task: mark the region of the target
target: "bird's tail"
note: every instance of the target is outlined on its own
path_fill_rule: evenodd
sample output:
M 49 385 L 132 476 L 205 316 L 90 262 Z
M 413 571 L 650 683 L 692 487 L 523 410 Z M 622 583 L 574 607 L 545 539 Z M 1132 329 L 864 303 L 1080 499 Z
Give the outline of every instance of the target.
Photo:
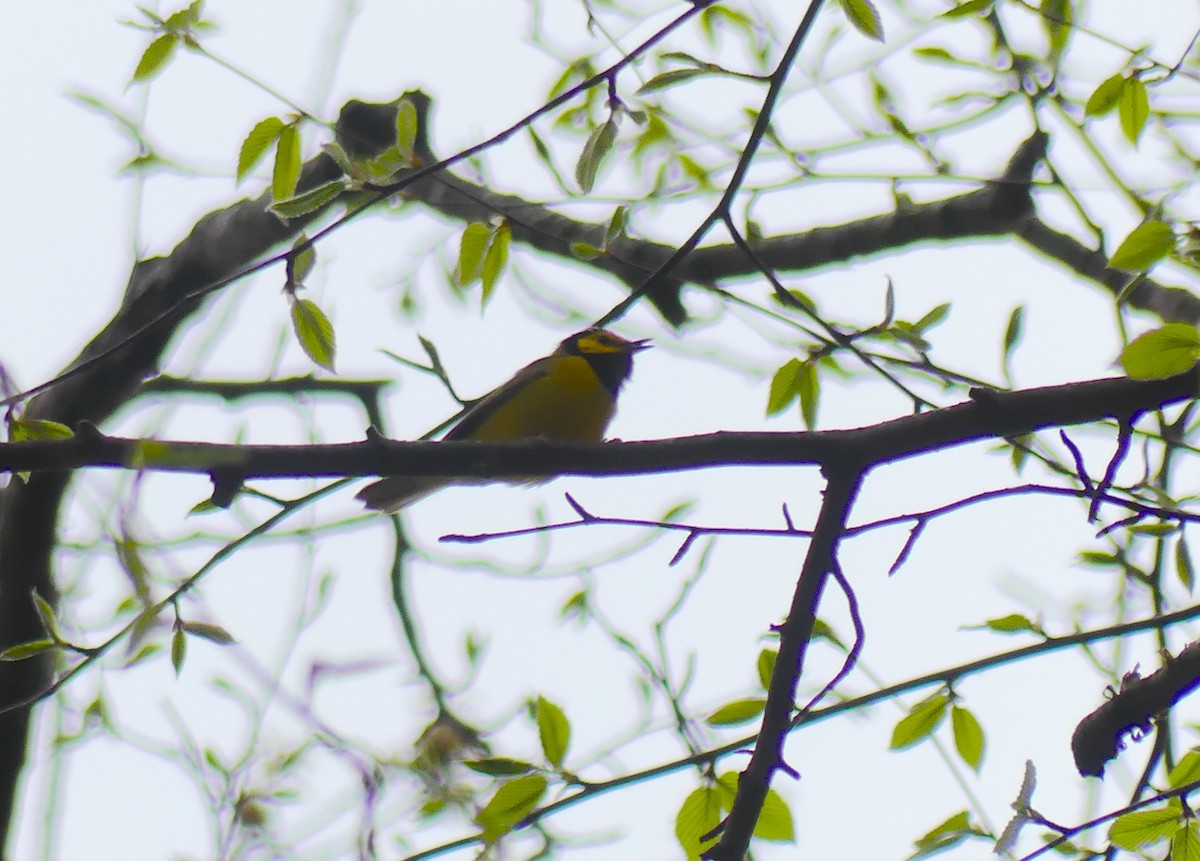
M 394 476 L 384 478 L 365 487 L 356 494 L 356 499 L 362 500 L 367 508 L 390 513 L 394 513 L 414 502 L 442 488 L 448 483 L 445 478 L 434 476 Z

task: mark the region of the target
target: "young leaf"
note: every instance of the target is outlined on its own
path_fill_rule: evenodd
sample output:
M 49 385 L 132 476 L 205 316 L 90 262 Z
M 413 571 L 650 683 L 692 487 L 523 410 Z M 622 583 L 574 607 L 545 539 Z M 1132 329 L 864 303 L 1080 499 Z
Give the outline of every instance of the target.
M 1128 850 L 1133 851 L 1173 836 L 1179 828 L 1182 809 L 1180 801 L 1176 798 L 1170 798 L 1163 807 L 1152 809 L 1143 809 L 1124 814 L 1116 819 L 1110 827 L 1108 835 L 1109 841 L 1115 845 Z
M 642 96 L 665 89 L 703 75 L 711 74 L 711 71 L 703 68 L 688 68 L 686 69 L 674 69 L 658 74 L 639 87 L 635 94 Z
M 130 83 L 143 83 L 153 78 L 162 71 L 177 49 L 180 39 L 179 35 L 168 33 L 157 37 L 146 49 L 141 56 Z
M 701 838 L 715 829 L 720 822 L 721 811 L 716 788 L 711 786 L 705 786 L 695 790 L 689 794 L 681 806 L 675 820 L 675 834 L 689 861 L 698 861 L 701 852 L 710 846 L 715 837 L 702 842 Z
M 982 761 L 985 743 L 985 738 L 981 725 L 971 712 L 965 708 L 955 705 L 951 710 L 951 722 L 956 749 L 963 761 L 973 769 L 978 771 Z
M 916 841 L 915 845 L 918 851 L 909 859 L 924 857 L 953 847 L 968 837 L 978 833 L 970 824 L 968 812 L 964 810 L 953 815 L 932 829 Z
M 992 4 L 992 0 L 968 0 L 943 13 L 938 17 L 950 19 L 975 15 L 980 15 L 991 8 Z
M 951 307 L 950 303 L 943 303 L 934 308 L 912 325 L 912 330 L 919 334 L 923 334 L 928 330 L 938 325 L 946 319 Z
M 467 287 L 480 277 L 483 261 L 491 235 L 491 228 L 485 223 L 472 223 L 464 230 L 460 243 L 459 255 L 457 267 L 457 282 L 460 287 Z
M 621 205 L 615 209 L 606 228 L 605 245 L 610 245 L 625 234 L 625 230 L 628 222 L 629 212 L 629 207 L 625 205 Z
M 541 774 L 529 774 L 517 777 L 501 785 L 493 796 L 476 816 L 475 821 L 481 828 L 485 843 L 491 844 L 518 825 L 536 806 L 547 788 L 547 778 Z
M 777 650 L 763 649 L 759 654 L 757 661 L 757 667 L 759 680 L 761 685 L 764 690 L 768 689 L 778 654 Z
M 276 201 L 269 207 L 271 211 L 281 218 L 285 219 L 303 216 L 321 209 L 336 199 L 349 188 L 347 182 L 344 178 L 320 184 L 301 194 Z
M 277 117 L 268 117 L 257 124 L 243 141 L 240 148 L 236 172 L 236 183 L 240 183 L 262 158 L 270 147 L 278 138 L 284 127 L 283 121 Z
M 615 142 L 617 131 L 617 121 L 611 117 L 593 130 L 586 143 L 576 167 L 576 181 L 582 191 L 586 194 L 592 190 L 598 169 Z
M 1148 269 L 1171 253 L 1175 246 L 1176 238 L 1172 225 L 1159 221 L 1147 221 L 1135 228 L 1120 244 L 1109 261 L 1110 267 L 1132 271 L 1143 271 Z
M 1003 363 L 1007 367 L 1012 352 L 1020 341 L 1022 335 L 1024 306 L 1017 306 L 1011 314 L 1005 332 L 1003 344 Z
M 231 645 L 237 642 L 227 630 L 220 626 L 211 623 L 191 622 L 182 622 L 180 627 L 186 634 L 198 637 L 219 645 Z
M 60 632 L 53 608 L 39 593 L 35 587 L 31 593 L 36 612 L 43 629 L 56 644 L 61 644 L 65 642 Z
M 40 639 L 14 645 L 0 651 L 0 661 L 7 662 L 24 660 L 44 653 L 59 646 L 52 639 Z
M 1090 96 L 1085 106 L 1085 115 L 1091 117 L 1103 116 L 1116 109 L 1126 84 L 1126 77 L 1121 73 L 1117 73 L 1100 83 Z
M 1179 760 L 1169 773 L 1167 780 L 1169 786 L 1173 788 L 1181 787 L 1200 779 L 1200 750 L 1193 748 Z
M 1048 54 L 1052 63 L 1056 64 L 1061 56 L 1073 29 L 1073 12 L 1071 0 L 1042 0 L 1040 9 L 1041 15 L 1041 20 L 1046 32 L 1049 44 Z
M 180 626 L 173 631 L 171 645 L 171 663 L 177 677 L 180 675 L 186 656 L 186 651 L 187 647 L 186 636 Z
M 1027 617 L 1021 614 L 1011 614 L 1004 616 L 986 620 L 984 625 L 978 627 L 1004 634 L 1029 632 L 1034 633 L 1040 633 L 1041 629 L 1037 626 Z
M 418 128 L 418 118 L 415 106 L 407 99 L 401 99 L 397 107 L 396 124 L 396 137 L 395 146 L 406 162 L 411 163 L 414 155 L 414 149 Z
M 496 757 L 477 760 L 464 760 L 463 764 L 468 768 L 478 773 L 490 776 L 501 777 L 515 776 L 529 773 L 534 770 L 532 764 L 509 758 Z
M 1175 551 L 1176 573 L 1181 583 L 1190 593 L 1194 593 L 1195 581 L 1195 573 L 1185 538 L 1182 534 L 1176 544 Z
M 301 170 L 300 137 L 296 125 L 290 124 L 280 130 L 276 145 L 276 153 L 273 171 L 272 190 L 273 199 L 277 202 L 284 201 L 294 195 Z
M 570 743 L 570 724 L 561 708 L 539 695 L 536 706 L 536 719 L 543 752 L 548 762 L 557 767 L 561 767 Z
M 711 726 L 735 726 L 752 720 L 762 713 L 766 702 L 764 698 L 746 698 L 733 701 L 723 705 L 706 718 L 706 722 Z
M 302 284 L 307 278 L 315 264 L 316 256 L 315 245 L 310 243 L 308 237 L 305 233 L 301 233 L 294 242 L 292 246 L 293 254 L 287 259 L 288 277 L 289 283 L 295 285 Z M 302 247 L 304 249 L 298 252 L 295 250 Z
M 506 222 L 500 224 L 491 235 L 482 263 L 480 273 L 482 289 L 481 307 L 486 306 L 492 295 L 497 282 L 506 265 L 511 241 L 511 229 Z
M 1133 379 L 1163 379 L 1189 370 L 1200 358 L 1200 335 L 1195 326 L 1187 323 L 1171 323 L 1140 335 L 1128 344 L 1121 353 L 1120 362 L 1128 376 Z
M 1118 114 L 1123 132 L 1131 143 L 1136 145 L 1149 114 L 1148 100 L 1145 84 L 1137 77 L 1131 77 L 1127 81 L 1120 95 L 1118 103 Z
M 799 377 L 802 372 L 802 362 L 798 359 L 794 358 L 789 360 L 777 370 L 771 382 L 766 411 L 767 416 L 779 415 L 796 399 L 799 393 Z
M 310 358 L 319 366 L 334 372 L 336 346 L 334 330 L 329 320 L 315 303 L 306 299 L 295 299 L 292 305 L 291 313 L 294 330 L 301 347 Z
M 900 750 L 911 746 L 930 736 L 943 720 L 949 701 L 946 694 L 940 693 L 912 707 L 910 713 L 899 721 L 894 729 L 890 745 L 890 750 Z
M 795 832 L 792 814 L 786 803 L 774 789 L 769 789 L 765 798 L 756 824 L 753 833 L 754 837 L 764 840 L 779 842 L 795 842 Z
M 1169 857 L 1175 861 L 1180 861 L 1200 859 L 1200 827 L 1194 818 L 1190 818 L 1182 823 L 1180 827 L 1171 838 Z
M 8 421 L 9 438 L 11 442 L 60 440 L 74 438 L 74 433 L 70 428 L 61 423 L 45 419 L 28 419 L 10 415 Z
M 847 18 L 855 28 L 864 35 L 880 42 L 884 42 L 884 35 L 881 21 L 878 11 L 870 0 L 839 0 L 839 4 Z
M 800 402 L 801 414 L 806 428 L 811 431 L 816 427 L 820 390 L 817 370 L 814 362 L 808 361 L 802 364 L 797 379 L 797 390 Z

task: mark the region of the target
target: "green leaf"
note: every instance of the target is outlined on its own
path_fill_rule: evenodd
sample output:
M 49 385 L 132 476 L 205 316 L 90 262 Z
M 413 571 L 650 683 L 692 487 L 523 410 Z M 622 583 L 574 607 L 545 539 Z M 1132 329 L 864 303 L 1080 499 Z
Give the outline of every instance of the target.
M 985 744 L 984 733 L 980 724 L 973 714 L 965 708 L 955 705 L 951 710 L 951 722 L 956 749 L 963 761 L 973 769 L 978 771 L 982 761 Z
M 0 651 L 0 661 L 10 662 L 24 660 L 44 653 L 59 646 L 53 639 L 40 639 L 14 645 Z
M 777 650 L 768 649 L 764 649 L 760 651 L 757 661 L 757 668 L 760 684 L 764 690 L 769 688 L 776 660 L 778 656 Z
M 629 207 L 625 205 L 621 205 L 615 209 L 606 228 L 605 243 L 606 247 L 614 242 L 625 234 L 626 227 L 628 223 L 629 213 Z
M 917 334 L 922 335 L 928 330 L 938 325 L 946 319 L 951 307 L 951 303 L 944 303 L 935 307 L 910 327 Z
M 482 828 L 484 843 L 491 844 L 518 825 L 536 806 L 547 788 L 547 778 L 541 774 L 529 774 L 517 777 L 501 785 L 493 796 L 476 816 L 474 821 Z
M 150 43 L 141 56 L 132 78 L 132 83 L 143 83 L 151 79 L 161 72 L 174 54 L 180 41 L 180 36 L 169 33 L 160 36 Z
M 1167 780 L 1170 787 L 1178 788 L 1200 779 L 1200 751 L 1194 748 L 1183 756 L 1169 772 Z
M 1022 338 L 1024 306 L 1017 306 L 1011 313 L 1004 336 L 1003 349 L 1004 363 L 1007 365 L 1012 352 Z
M 310 242 L 308 237 L 305 233 L 301 233 L 292 244 L 292 253 L 287 260 L 289 284 L 296 285 L 302 284 L 307 278 L 315 264 L 316 256 L 315 246 Z M 297 252 L 297 248 L 303 248 L 302 251 Z
M 292 305 L 291 314 L 294 331 L 303 350 L 315 364 L 334 373 L 334 366 L 336 347 L 334 330 L 329 320 L 315 303 L 306 299 L 295 299 Z
M 1126 85 L 1127 78 L 1121 73 L 1117 73 L 1100 83 L 1088 99 L 1085 108 L 1085 115 L 1091 117 L 1098 117 L 1106 115 L 1116 109 Z
M 702 851 L 712 845 L 716 837 L 702 842 L 701 837 L 711 833 L 720 823 L 721 811 L 716 788 L 711 786 L 705 786 L 695 790 L 686 797 L 675 819 L 675 834 L 689 861 L 698 861 Z
M 277 202 L 285 201 L 294 195 L 301 170 L 300 139 L 297 127 L 293 124 L 289 124 L 280 130 L 276 143 L 276 153 L 273 170 L 272 191 L 273 199 Z
M 884 35 L 881 21 L 878 11 L 870 0 L 839 0 L 839 4 L 850 23 L 862 34 L 880 42 L 884 42 Z
M 910 859 L 921 857 L 945 850 L 961 842 L 966 838 L 980 833 L 970 825 L 968 812 L 964 810 L 951 816 L 918 839 L 915 844 L 918 851 Z
M 1046 32 L 1049 45 L 1048 53 L 1051 63 L 1057 65 L 1072 31 L 1074 18 L 1071 0 L 1041 0 L 1041 20 Z
M 595 128 L 588 138 L 576 167 L 576 182 L 585 194 L 592 190 L 599 167 L 615 143 L 617 132 L 617 121 L 611 117 Z
M 799 380 L 803 364 L 799 359 L 794 358 L 789 360 L 777 370 L 771 381 L 766 412 L 767 417 L 782 413 L 799 395 Z
M 497 282 L 507 263 L 511 238 L 511 229 L 505 221 L 499 225 L 492 233 L 483 260 L 480 273 L 482 289 L 481 307 L 486 306 L 492 295 Z
M 1200 857 L 1200 835 L 1198 831 L 1200 825 L 1194 818 L 1190 818 L 1182 824 L 1172 837 L 1169 855 L 1170 861 L 1198 861 Z
M 414 150 L 418 129 L 418 116 L 415 106 L 407 99 L 401 99 L 397 105 L 395 145 L 405 162 L 411 163 L 414 155 Z
M 236 183 L 240 183 L 262 158 L 270 147 L 278 138 L 284 127 L 283 121 L 277 117 L 268 117 L 257 124 L 243 141 L 240 148 L 236 172 Z
M 1026 616 L 1014 613 L 1001 617 L 986 620 L 982 628 L 1005 634 L 1030 632 L 1035 633 L 1040 633 L 1040 629 Z
M 50 420 L 40 419 L 30 419 L 9 416 L 8 425 L 10 442 L 40 441 L 50 441 L 74 438 L 74 432 L 64 424 Z
M 457 268 L 457 282 L 460 287 L 468 287 L 480 277 L 484 257 L 492 231 L 487 224 L 477 222 L 467 226 L 461 238 Z
M 732 701 L 720 707 L 705 719 L 710 726 L 733 726 L 745 723 L 756 718 L 762 713 L 766 702 L 764 698 L 747 698 Z
M 176 627 L 172 635 L 170 656 L 171 658 L 171 663 L 177 677 L 180 675 L 186 656 L 187 645 L 186 636 L 181 627 Z
M 689 68 L 687 69 L 677 69 L 666 71 L 655 76 L 638 88 L 636 95 L 645 95 L 668 88 L 695 78 L 701 76 L 712 74 L 711 70 L 700 68 Z
M 1164 807 L 1154 809 L 1133 811 L 1117 818 L 1110 827 L 1108 834 L 1109 841 L 1119 847 L 1132 851 L 1171 837 L 1178 831 L 1182 812 L 1180 801 L 1176 798 L 1170 798 Z
M 603 255 L 603 250 L 582 242 L 573 242 L 569 247 L 570 254 L 580 260 L 589 261 L 595 259 Z
M 569 746 L 571 731 L 569 722 L 561 708 L 539 695 L 536 705 L 536 718 L 542 750 L 548 762 L 557 767 L 561 767 Z
M 349 188 L 347 179 L 341 178 L 318 185 L 301 194 L 276 201 L 270 205 L 269 209 L 278 216 L 284 219 L 299 217 L 319 210 L 335 200 Z
M 1120 244 L 1109 261 L 1110 267 L 1132 271 L 1143 271 L 1148 269 L 1171 253 L 1175 246 L 1176 236 L 1171 225 L 1161 221 L 1147 221 L 1135 228 Z
M 928 60 L 933 62 L 946 63 L 956 65 L 960 65 L 962 61 L 943 48 L 935 46 L 914 48 L 913 54 L 919 58 Z
M 774 789 L 769 789 L 766 796 L 753 832 L 753 836 L 763 840 L 779 842 L 794 842 L 795 838 L 794 824 L 791 812 L 786 803 Z
M 462 763 L 468 768 L 478 773 L 490 776 L 501 777 L 515 776 L 529 773 L 535 769 L 531 764 L 514 759 L 499 757 L 493 757 L 475 760 L 466 760 Z
M 211 623 L 191 622 L 182 622 L 180 626 L 185 633 L 192 636 L 196 636 L 219 645 L 231 645 L 237 642 L 229 632 L 222 627 Z
M 1187 323 L 1171 323 L 1140 335 L 1128 344 L 1121 353 L 1120 362 L 1128 376 L 1134 379 L 1162 379 L 1187 371 L 1200 359 L 1200 335 L 1195 326 Z
M 813 430 L 816 425 L 820 391 L 818 374 L 815 364 L 809 360 L 802 364 L 797 379 L 797 390 L 800 403 L 801 413 L 805 426 L 809 430 Z
M 56 644 L 66 643 L 58 626 L 54 610 L 48 601 L 42 597 L 35 587 L 31 592 L 31 597 L 42 628 Z
M 1181 583 L 1190 593 L 1194 593 L 1195 581 L 1195 572 L 1185 538 L 1182 534 L 1175 547 L 1175 553 L 1176 573 Z
M 1149 115 L 1148 99 L 1145 84 L 1137 77 L 1130 77 L 1122 90 L 1117 105 L 1120 123 L 1123 131 L 1130 142 L 1136 144 Z
M 967 0 L 967 2 L 962 3 L 943 13 L 937 17 L 946 18 L 957 18 L 975 15 L 982 15 L 985 11 L 990 10 L 992 4 L 992 0 Z
M 899 721 L 894 729 L 890 745 L 890 750 L 901 750 L 916 744 L 931 735 L 944 719 L 949 700 L 945 693 L 939 693 L 913 707 L 909 713 Z

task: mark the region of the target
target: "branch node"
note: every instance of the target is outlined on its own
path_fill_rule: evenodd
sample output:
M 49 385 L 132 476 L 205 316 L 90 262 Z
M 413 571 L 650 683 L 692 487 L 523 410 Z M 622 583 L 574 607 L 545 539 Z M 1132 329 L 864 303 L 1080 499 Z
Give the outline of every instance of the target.
M 228 509 L 242 488 L 244 477 L 241 471 L 229 468 L 217 468 L 210 473 L 210 478 L 213 484 L 213 491 L 211 499 L 212 504 L 223 509 Z

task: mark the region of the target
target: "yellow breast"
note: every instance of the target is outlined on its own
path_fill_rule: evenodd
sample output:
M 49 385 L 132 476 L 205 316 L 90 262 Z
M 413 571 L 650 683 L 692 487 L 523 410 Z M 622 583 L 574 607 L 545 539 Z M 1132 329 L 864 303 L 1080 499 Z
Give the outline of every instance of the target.
M 587 442 L 600 441 L 614 413 L 614 400 L 585 359 L 579 356 L 557 356 L 550 358 L 548 372 L 530 380 L 516 393 L 501 404 L 476 428 L 465 438 L 492 442 L 540 437 L 553 440 Z

